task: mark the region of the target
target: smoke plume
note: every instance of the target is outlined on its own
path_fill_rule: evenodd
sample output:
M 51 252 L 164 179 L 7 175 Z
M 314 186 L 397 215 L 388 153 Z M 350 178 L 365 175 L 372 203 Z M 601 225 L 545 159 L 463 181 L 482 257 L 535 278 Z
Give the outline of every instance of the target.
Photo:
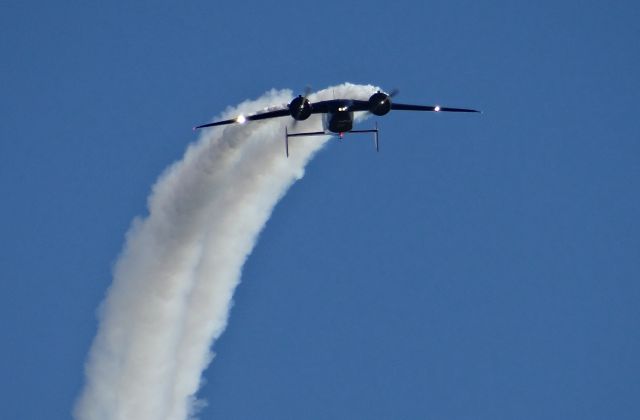
M 182 420 L 193 417 L 201 403 L 196 397 L 203 371 L 213 359 L 212 344 L 226 328 L 234 290 L 239 283 L 242 267 L 275 205 L 293 183 L 303 176 L 306 163 L 329 140 L 328 136 L 292 139 L 289 160 L 284 155 L 284 131 L 291 118 L 284 117 L 262 121 L 205 130 L 198 141 L 189 146 L 183 158 L 169 167 L 159 178 L 148 199 L 149 216 L 134 220 L 126 238 L 126 242 L 114 269 L 113 282 L 98 312 L 99 327 L 86 364 L 86 382 L 73 412 L 78 420 Z M 247 101 L 225 112 L 222 119 L 259 111 L 267 107 L 289 103 L 292 92 L 272 90 L 257 100 Z M 366 99 L 377 89 L 372 86 L 344 84 L 309 95 L 310 102 L 341 97 Z M 296 128 L 313 131 L 321 129 L 320 116 L 314 115 Z

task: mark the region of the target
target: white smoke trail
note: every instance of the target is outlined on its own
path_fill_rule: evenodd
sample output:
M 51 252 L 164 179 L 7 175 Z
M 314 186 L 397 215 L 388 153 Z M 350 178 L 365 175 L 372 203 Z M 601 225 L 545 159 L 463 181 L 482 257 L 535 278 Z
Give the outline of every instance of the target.
M 127 235 L 126 244 L 115 267 L 113 282 L 99 312 L 99 327 L 86 364 L 86 383 L 75 408 L 74 415 L 78 420 L 150 419 L 182 420 L 194 415 L 200 403 L 196 399 L 202 372 L 214 357 L 209 348 L 226 327 L 233 291 L 239 282 L 242 266 L 275 205 L 293 183 L 303 176 L 305 163 L 325 144 L 329 136 L 294 139 L 289 160 L 284 157 L 283 139 L 285 127 L 292 120 L 285 117 L 206 131 L 197 142 L 189 147 L 182 160 L 169 167 L 155 185 L 148 204 L 149 216 L 145 219 L 136 219 Z M 257 100 L 244 102 L 234 109 L 228 109 L 223 118 L 254 112 L 268 106 L 289 103 L 292 92 L 272 90 Z M 312 94 L 310 101 L 346 97 L 366 99 L 377 89 L 372 86 L 344 84 Z M 313 130 L 320 129 L 320 117 L 314 116 L 300 127 Z

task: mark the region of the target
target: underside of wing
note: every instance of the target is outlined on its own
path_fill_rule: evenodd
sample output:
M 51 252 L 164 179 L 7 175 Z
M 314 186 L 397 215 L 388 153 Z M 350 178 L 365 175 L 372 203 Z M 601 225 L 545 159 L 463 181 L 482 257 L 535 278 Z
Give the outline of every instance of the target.
M 356 111 L 354 112 L 363 111 L 369 111 L 370 109 L 370 103 L 369 101 L 359 100 L 352 100 L 347 108 L 351 111 Z
M 459 108 L 445 107 L 437 105 L 417 105 L 407 104 L 391 103 L 391 109 L 394 110 L 420 111 L 437 112 L 476 112 L 474 113 L 481 112 L 473 109 Z
M 202 128 L 218 126 L 236 123 L 243 123 L 247 121 L 253 121 L 286 116 L 290 115 L 289 109 L 283 109 L 279 110 L 271 111 L 247 116 L 241 115 L 235 118 L 226 120 L 219 121 L 198 126 L 194 127 L 194 130 Z
M 312 109 L 311 113 L 315 114 L 326 113 L 333 113 L 343 111 L 349 111 L 353 112 L 364 111 L 369 111 L 369 101 L 346 99 L 334 99 L 325 101 L 313 102 L 312 105 Z

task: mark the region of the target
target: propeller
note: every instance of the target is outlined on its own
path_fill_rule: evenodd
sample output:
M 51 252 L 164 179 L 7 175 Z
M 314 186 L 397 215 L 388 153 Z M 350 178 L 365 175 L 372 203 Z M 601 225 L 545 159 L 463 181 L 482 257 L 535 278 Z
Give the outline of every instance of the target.
M 303 97 L 303 98 L 307 99 L 310 94 L 311 94 L 312 88 L 310 85 L 308 85 L 305 87 L 305 91 Z
M 301 104 L 307 103 L 306 102 L 307 100 L 309 95 L 311 94 L 312 89 L 310 85 L 308 85 L 305 87 L 304 94 L 299 96 L 303 97 L 302 98 Z M 299 122 L 299 120 L 298 119 L 294 119 L 294 121 L 292 125 L 292 129 L 295 129 L 297 126 Z
M 393 88 L 389 93 L 385 93 L 379 90 L 375 93 L 369 98 L 369 112 L 374 115 L 381 116 L 386 114 L 390 111 L 391 107 L 391 98 L 395 96 L 399 93 L 399 89 Z

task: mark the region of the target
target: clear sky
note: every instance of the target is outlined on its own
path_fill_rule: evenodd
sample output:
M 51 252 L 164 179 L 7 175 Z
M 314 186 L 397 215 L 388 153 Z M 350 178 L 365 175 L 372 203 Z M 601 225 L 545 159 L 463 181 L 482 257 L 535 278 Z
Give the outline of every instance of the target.
M 146 213 L 146 198 L 156 178 L 195 138 L 190 127 L 207 121 L 228 107 L 273 88 L 322 88 L 347 81 L 400 89 L 398 101 L 480 108 L 482 115 L 443 115 L 395 112 L 379 119 L 382 150 L 376 155 L 369 139 L 354 137 L 332 142 L 309 164 L 305 177 L 281 200 L 245 267 L 228 328 L 216 346 L 217 357 L 205 374 L 203 419 L 302 418 L 567 419 L 640 419 L 640 222 L 640 4 L 631 1 L 347 2 L 329 0 L 309 3 L 289 2 L 57 2 L 4 1 L 0 18 L 0 338 L 0 418 L 67 419 L 83 382 L 83 363 L 96 330 L 95 311 L 111 282 L 111 271 L 132 218 Z

